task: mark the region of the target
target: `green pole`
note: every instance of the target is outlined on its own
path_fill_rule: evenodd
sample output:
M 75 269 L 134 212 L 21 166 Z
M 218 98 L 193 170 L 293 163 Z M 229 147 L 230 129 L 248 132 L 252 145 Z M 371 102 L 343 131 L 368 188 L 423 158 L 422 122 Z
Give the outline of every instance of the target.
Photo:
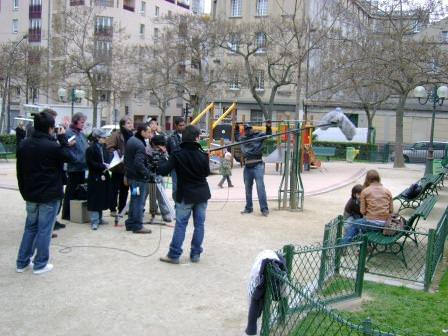
M 435 236 L 435 231 L 434 229 L 430 229 L 428 233 L 428 240 L 426 256 L 426 265 L 425 269 L 424 286 L 425 291 L 428 291 L 431 283 L 432 282 L 433 270 L 433 256 L 434 252 Z
M 363 241 L 359 248 L 360 248 L 358 259 L 358 265 L 356 274 L 355 287 L 355 294 L 359 297 L 361 297 L 363 288 L 363 284 L 365 271 L 365 267 L 367 252 L 367 239 L 368 238 L 364 237 Z

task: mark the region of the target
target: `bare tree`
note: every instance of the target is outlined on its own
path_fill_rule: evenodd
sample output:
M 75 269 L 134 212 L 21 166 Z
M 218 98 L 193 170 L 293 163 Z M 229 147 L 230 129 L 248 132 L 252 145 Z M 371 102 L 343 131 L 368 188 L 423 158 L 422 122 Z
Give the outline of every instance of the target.
M 98 124 L 98 107 L 102 94 L 110 95 L 113 78 L 116 74 L 115 69 L 121 65 L 120 63 L 125 61 L 127 49 L 124 44 L 125 33 L 112 21 L 112 17 L 103 16 L 101 7 L 87 7 L 75 6 L 64 12 L 63 19 L 58 21 L 59 26 L 55 28 L 58 39 L 64 47 L 65 52 L 59 65 L 60 74 L 69 86 L 85 87 L 88 92 L 86 97 L 93 104 L 93 126 Z

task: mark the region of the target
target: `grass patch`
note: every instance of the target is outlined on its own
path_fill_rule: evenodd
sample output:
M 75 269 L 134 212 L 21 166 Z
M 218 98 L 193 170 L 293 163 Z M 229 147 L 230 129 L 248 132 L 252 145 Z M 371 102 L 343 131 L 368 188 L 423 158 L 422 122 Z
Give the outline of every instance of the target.
M 440 284 L 438 293 L 430 293 L 417 291 L 403 287 L 395 287 L 371 283 L 365 283 L 363 291 L 374 299 L 363 304 L 361 312 L 350 313 L 350 317 L 363 320 L 363 319 L 370 318 L 376 323 L 384 324 L 397 329 L 405 330 L 413 334 L 447 335 L 441 331 L 448 329 L 448 272 L 446 272 Z

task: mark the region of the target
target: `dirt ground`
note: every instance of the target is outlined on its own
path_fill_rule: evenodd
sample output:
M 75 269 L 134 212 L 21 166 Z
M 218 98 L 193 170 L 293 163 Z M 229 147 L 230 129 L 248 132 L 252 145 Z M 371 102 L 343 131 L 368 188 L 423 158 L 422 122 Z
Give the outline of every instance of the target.
M 231 200 L 211 201 L 208 206 L 203 257 L 199 264 L 192 264 L 184 257 L 180 266 L 161 263 L 159 257 L 166 254 L 173 228 L 154 226 L 152 235 L 136 235 L 110 225 L 101 226 L 98 231 L 91 231 L 87 224 L 67 223 L 67 229 L 58 231 L 59 237 L 52 242 L 51 261 L 55 267 L 52 272 L 37 277 L 29 271 L 22 274 L 15 273 L 15 261 L 25 219 L 24 201 L 16 190 L 0 189 L 0 248 L 0 286 L 1 290 L 0 335 L 148 335 L 152 336 L 173 335 L 243 335 L 247 313 L 247 282 L 253 259 L 262 249 L 278 249 L 289 243 L 304 245 L 321 241 L 324 225 L 341 212 L 354 183 L 362 182 L 363 176 L 342 187 L 305 198 L 305 210 L 301 212 L 277 211 L 275 202 L 270 202 L 271 212 L 269 218 L 262 217 L 256 202 L 254 214 L 243 216 L 238 212 L 244 207 L 244 202 Z M 405 169 L 393 170 L 387 165 L 351 165 L 348 170 L 378 168 L 385 184 L 395 195 L 423 175 L 421 166 L 411 166 Z M 427 225 L 434 225 L 446 203 L 446 197 L 444 203 L 438 205 Z M 192 232 L 189 226 L 184 246 L 186 257 Z M 212 176 L 210 184 L 214 190 L 220 176 Z M 88 246 L 62 250 L 62 246 Z M 234 174 L 235 182 L 240 177 Z M 317 175 L 319 180 L 325 177 Z M 107 215 L 106 220 L 113 221 Z

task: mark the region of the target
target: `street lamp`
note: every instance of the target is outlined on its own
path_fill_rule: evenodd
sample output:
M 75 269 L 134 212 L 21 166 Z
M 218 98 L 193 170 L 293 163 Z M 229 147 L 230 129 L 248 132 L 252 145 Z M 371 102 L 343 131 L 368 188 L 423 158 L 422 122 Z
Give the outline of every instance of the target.
M 65 101 L 67 98 L 67 101 L 71 101 L 71 117 L 73 117 L 74 111 L 74 102 L 85 97 L 85 93 L 83 90 L 79 90 L 74 87 L 70 90 L 70 97 L 67 96 L 67 90 L 63 88 L 59 88 L 58 91 L 58 95 L 61 101 Z
M 188 116 L 190 112 L 190 104 L 188 103 L 186 103 L 185 106 L 184 110 L 183 108 L 185 122 L 188 123 Z
M 2 106 L 1 110 L 2 114 L 0 120 L 1 118 L 1 123 L 0 127 L 3 131 L 3 122 L 4 114 L 5 110 L 6 98 L 8 99 L 7 109 L 7 133 L 9 134 L 11 126 L 10 122 L 11 118 L 10 111 L 10 99 L 11 93 L 10 95 L 11 74 L 11 70 L 15 62 L 15 52 L 21 42 L 25 40 L 28 36 L 28 34 L 24 34 L 21 39 L 17 42 L 12 49 L 8 58 L 8 62 L 7 71 L 6 75 L 5 80 L 4 90 L 2 98 Z
M 425 175 L 433 173 L 433 163 L 434 157 L 433 152 L 434 152 L 433 148 L 434 128 L 436 106 L 442 106 L 444 102 L 444 99 L 448 98 L 448 87 L 444 86 L 440 86 L 434 85 L 431 92 L 427 93 L 426 89 L 422 86 L 417 86 L 414 90 L 414 95 L 422 106 L 430 102 L 432 103 L 432 115 L 431 128 L 429 148 L 428 148 L 426 160 Z

